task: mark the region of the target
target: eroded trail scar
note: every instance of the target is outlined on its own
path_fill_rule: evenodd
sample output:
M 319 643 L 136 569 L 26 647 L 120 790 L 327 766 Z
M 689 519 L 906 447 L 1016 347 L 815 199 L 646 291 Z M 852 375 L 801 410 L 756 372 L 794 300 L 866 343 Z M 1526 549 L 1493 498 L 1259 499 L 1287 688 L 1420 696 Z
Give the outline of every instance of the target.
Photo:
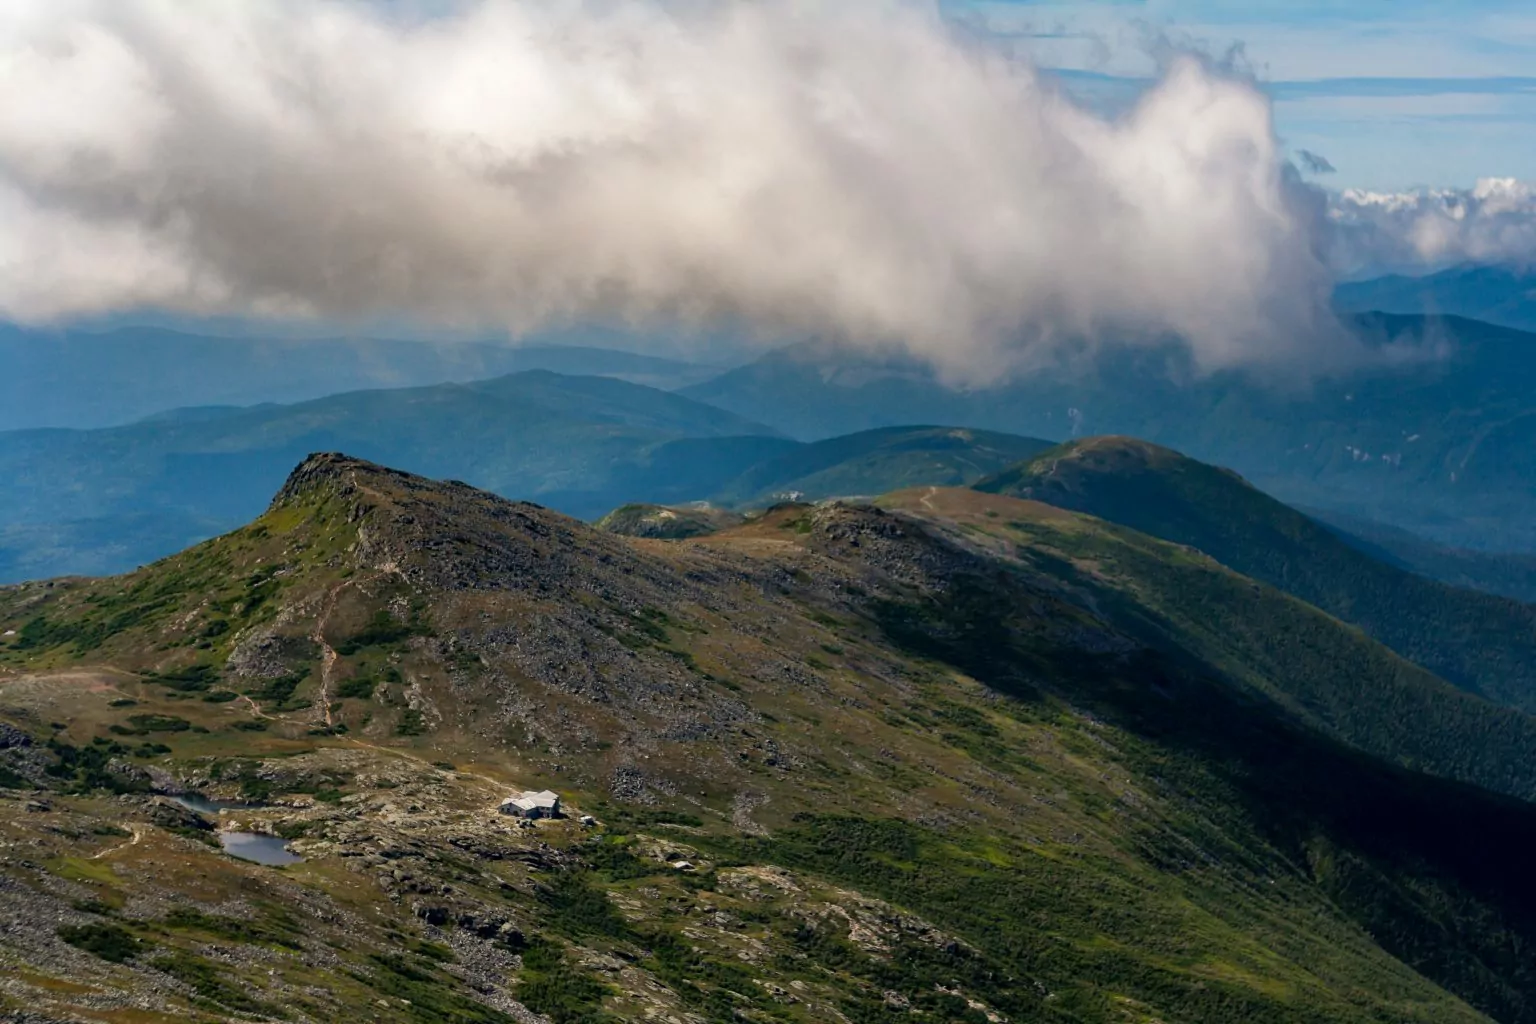
M 325 637 L 325 628 L 336 605 L 339 594 L 351 581 L 345 581 L 334 586 L 328 591 L 325 603 L 317 620 L 311 639 L 319 645 L 321 652 L 320 703 L 324 722 L 328 729 L 334 725 L 329 692 L 335 663 L 338 659 L 338 654 L 329 644 Z
M 239 699 L 244 703 L 256 718 L 272 720 L 273 716 L 267 714 L 261 710 L 260 706 L 253 698 L 248 695 L 241 695 Z
M 143 829 L 137 825 L 130 825 L 131 835 L 130 839 L 118 845 L 96 853 L 89 859 L 94 860 L 100 859 L 118 852 L 129 847 L 136 845 L 140 842 L 143 836 Z

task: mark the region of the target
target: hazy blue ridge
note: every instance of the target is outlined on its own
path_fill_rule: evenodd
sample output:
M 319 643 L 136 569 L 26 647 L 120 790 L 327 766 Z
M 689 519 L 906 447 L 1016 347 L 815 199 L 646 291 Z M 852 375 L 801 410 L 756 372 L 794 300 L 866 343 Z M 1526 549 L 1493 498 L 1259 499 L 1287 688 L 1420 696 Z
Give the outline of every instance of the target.
M 0 323 L 0 430 L 40 427 L 91 428 L 125 424 L 178 407 L 293 403 L 366 388 L 394 388 L 483 379 L 540 368 L 566 374 L 614 376 L 665 390 L 697 382 L 719 372 L 707 366 L 599 346 L 623 340 L 613 332 L 573 332 L 565 340 L 587 344 L 515 346 L 471 341 L 437 342 L 375 338 L 305 338 L 227 337 L 148 326 L 130 326 L 101 331 L 28 329 Z
M 1536 335 L 1464 319 L 1371 314 L 1352 321 L 1377 359 L 1348 375 L 1285 383 L 1231 372 L 1200 377 L 1171 350 L 1102 352 L 1093 369 L 1045 371 L 1008 383 L 961 392 L 944 386 L 924 367 L 908 361 L 868 358 L 809 344 L 779 351 L 681 392 L 808 440 L 900 424 L 929 422 L 1059 440 L 1101 434 L 1135 435 L 1237 470 L 1279 498 L 1414 531 L 1444 544 L 1486 550 L 1536 551 Z
M 1462 266 L 1421 277 L 1396 275 L 1340 284 L 1335 291 L 1335 306 L 1346 312 L 1379 311 L 1400 314 L 1435 314 L 1460 316 L 1527 331 L 1536 331 L 1536 272 L 1493 266 Z

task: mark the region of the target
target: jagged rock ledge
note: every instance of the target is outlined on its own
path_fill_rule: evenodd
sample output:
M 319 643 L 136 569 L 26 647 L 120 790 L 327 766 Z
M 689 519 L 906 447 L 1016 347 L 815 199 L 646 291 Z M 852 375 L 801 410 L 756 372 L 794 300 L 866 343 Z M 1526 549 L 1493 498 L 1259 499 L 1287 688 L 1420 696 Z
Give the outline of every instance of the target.
M 290 473 L 284 484 L 274 497 L 271 507 L 276 508 L 324 495 L 346 495 L 355 491 L 357 473 L 393 479 L 403 483 L 413 479 L 412 475 L 338 452 L 321 452 L 309 455 Z

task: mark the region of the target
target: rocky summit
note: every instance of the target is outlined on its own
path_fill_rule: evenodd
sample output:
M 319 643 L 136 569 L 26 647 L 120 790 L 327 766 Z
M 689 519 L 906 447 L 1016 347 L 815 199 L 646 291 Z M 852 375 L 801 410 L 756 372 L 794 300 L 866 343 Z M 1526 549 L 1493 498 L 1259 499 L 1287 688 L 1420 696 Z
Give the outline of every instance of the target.
M 490 494 L 332 454 L 309 457 L 252 524 L 122 577 L 34 582 L 0 590 L 0 1011 L 19 1021 L 816 1022 L 1536 1022 L 1536 885 L 1525 863 L 1536 841 L 1536 723 L 1451 685 L 1333 617 L 1192 550 L 1078 513 L 1005 495 L 925 487 L 858 504 L 787 505 L 677 533 L 651 508 L 615 532 Z M 547 788 L 560 798 L 556 817 L 502 814 L 506 798 Z

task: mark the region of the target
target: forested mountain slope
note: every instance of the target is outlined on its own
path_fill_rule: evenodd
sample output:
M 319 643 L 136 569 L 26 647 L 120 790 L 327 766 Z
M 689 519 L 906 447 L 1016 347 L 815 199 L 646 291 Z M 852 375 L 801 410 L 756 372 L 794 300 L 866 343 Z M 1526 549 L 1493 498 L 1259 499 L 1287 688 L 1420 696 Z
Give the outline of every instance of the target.
M 1335 530 L 1347 542 L 1380 561 L 1456 586 L 1485 591 L 1529 603 L 1536 603 L 1536 554 L 1487 551 L 1442 545 L 1412 533 L 1372 521 L 1310 508 L 1300 510 Z
M 1266 495 L 1232 473 L 1137 439 L 1105 437 L 1067 443 L 976 485 L 980 490 L 1029 498 L 1089 514 L 1204 552 L 1224 565 L 1294 595 L 1362 629 L 1394 650 L 1455 684 L 1509 706 L 1536 711 L 1536 607 L 1510 599 L 1440 583 L 1373 558 L 1316 521 Z

